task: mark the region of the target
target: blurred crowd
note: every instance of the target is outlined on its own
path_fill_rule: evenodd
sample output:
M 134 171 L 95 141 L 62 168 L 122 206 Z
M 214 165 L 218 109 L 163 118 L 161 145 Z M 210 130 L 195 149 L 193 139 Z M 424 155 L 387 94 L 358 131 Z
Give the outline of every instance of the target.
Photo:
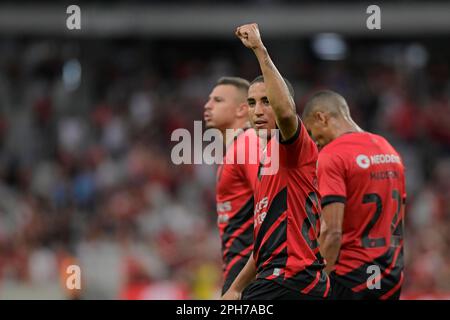
M 208 165 L 174 165 L 171 160 L 171 133 L 177 128 L 193 129 L 194 120 L 202 120 L 203 106 L 214 83 L 222 75 L 235 75 L 251 79 L 259 74 L 259 68 L 252 54 L 235 41 L 191 40 L 72 40 L 18 39 L 0 40 L 0 298 L 167 299 L 218 299 L 221 282 L 220 246 L 215 213 L 215 167 Z M 267 45 L 279 69 L 294 85 L 299 113 L 308 94 L 320 88 L 334 89 L 347 98 L 355 119 L 364 129 L 384 135 L 400 152 L 406 165 L 408 196 L 406 217 L 405 278 L 403 299 L 450 298 L 450 67 L 446 59 L 450 54 L 450 45 L 429 38 L 415 44 L 406 40 L 365 42 L 356 39 L 349 42 L 346 56 L 335 60 L 322 60 L 313 51 L 308 39 L 297 41 L 269 41 Z M 76 292 L 65 289 L 66 267 L 74 263 L 81 267 L 82 289 Z

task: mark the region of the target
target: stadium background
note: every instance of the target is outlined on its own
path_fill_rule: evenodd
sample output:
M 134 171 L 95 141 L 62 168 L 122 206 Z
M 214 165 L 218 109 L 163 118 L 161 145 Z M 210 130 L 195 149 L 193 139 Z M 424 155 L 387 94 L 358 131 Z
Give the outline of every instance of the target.
M 450 46 L 449 42 L 450 26 L 441 16 L 450 14 L 449 6 L 443 1 L 427 4 L 428 12 L 416 1 L 398 1 L 388 10 L 382 5 L 382 30 L 369 31 L 365 27 L 366 5 L 352 1 L 330 7 L 326 1 L 307 1 L 305 6 L 292 7 L 293 1 L 248 0 L 215 7 L 208 1 L 181 1 L 96 1 L 96 8 L 86 1 L 79 1 L 82 13 L 82 31 L 68 31 L 65 27 L 65 1 L 59 1 L 37 6 L 30 1 L 20 5 L 13 1 L 1 2 L 0 11 L 0 299 L 59 299 L 79 297 L 89 299 L 209 299 L 218 297 L 220 284 L 220 248 L 214 204 L 215 167 L 207 165 L 173 166 L 170 157 L 172 131 L 177 128 L 193 129 L 193 120 L 202 120 L 203 106 L 215 81 L 223 75 L 236 75 L 251 79 L 260 73 L 256 60 L 233 35 L 234 27 L 243 22 L 256 21 L 261 25 L 263 39 L 279 69 L 295 86 L 298 111 L 302 110 L 305 95 L 319 88 L 331 88 L 347 98 L 356 121 L 365 129 L 386 136 L 402 155 L 407 167 L 406 263 L 403 299 L 450 298 Z M 80 264 L 82 273 L 81 296 L 64 289 L 64 271 L 68 264 Z M 415 19 L 420 12 L 429 16 L 425 20 Z

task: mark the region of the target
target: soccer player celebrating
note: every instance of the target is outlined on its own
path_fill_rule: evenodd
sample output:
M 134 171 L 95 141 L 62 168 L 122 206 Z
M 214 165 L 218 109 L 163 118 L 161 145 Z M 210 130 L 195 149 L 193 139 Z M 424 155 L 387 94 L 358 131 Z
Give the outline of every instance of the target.
M 305 105 L 303 116 L 305 127 L 321 149 L 318 164 L 319 191 L 322 197 L 322 227 L 319 241 L 322 254 L 327 262 L 326 270 L 330 275 L 332 286 L 331 298 L 340 299 L 399 299 L 403 276 L 403 229 L 405 192 L 404 166 L 398 153 L 383 137 L 364 131 L 352 120 L 347 103 L 341 95 L 331 91 L 320 91 L 312 96 Z
M 317 147 L 308 134 L 296 112 L 292 87 L 279 73 L 262 42 L 257 24 L 249 24 L 237 28 L 236 34 L 245 46 L 252 49 L 258 60 L 263 75 L 256 78 L 250 85 L 248 97 L 250 121 L 260 137 L 265 136 L 270 138 L 265 149 L 273 151 L 275 144 L 279 144 L 278 157 L 271 156 L 278 159 L 279 163 L 277 169 L 259 175 L 255 188 L 254 233 L 254 252 L 245 266 L 222 299 L 322 299 L 327 296 L 329 289 L 329 280 L 324 271 L 324 264 L 319 252 L 317 234 L 320 224 L 319 218 L 320 208 L 316 183 L 316 166 L 318 154 Z M 280 135 L 271 135 L 271 129 L 279 129 Z M 259 172 L 268 162 L 263 160 Z
M 223 272 L 224 281 L 222 290 L 222 294 L 226 291 L 247 262 L 253 247 L 253 188 L 256 180 L 258 167 L 258 157 L 252 162 L 249 156 L 249 145 L 258 139 L 254 130 L 250 128 L 248 121 L 247 93 L 249 85 L 247 80 L 236 77 L 224 77 L 219 79 L 212 91 L 207 102 L 204 107 L 204 119 L 207 127 L 219 129 L 222 133 L 224 143 L 226 147 L 226 153 L 222 163 L 217 169 L 216 202 L 218 218 L 218 225 L 222 244 Z M 234 135 L 227 135 L 227 129 L 234 129 Z M 243 161 L 238 161 L 239 154 L 244 155 Z

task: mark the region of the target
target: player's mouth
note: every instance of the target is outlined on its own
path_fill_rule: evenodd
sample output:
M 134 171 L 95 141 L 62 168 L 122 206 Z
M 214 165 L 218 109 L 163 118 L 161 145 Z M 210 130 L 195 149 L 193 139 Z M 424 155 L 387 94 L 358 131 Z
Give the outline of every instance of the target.
M 260 129 L 266 127 L 267 123 L 267 121 L 263 120 L 262 120 L 258 119 L 260 120 L 255 120 L 254 123 L 255 129 Z
M 206 113 L 206 111 L 203 116 L 204 116 L 204 120 L 207 122 L 208 122 L 212 119 L 212 115 L 210 113 Z

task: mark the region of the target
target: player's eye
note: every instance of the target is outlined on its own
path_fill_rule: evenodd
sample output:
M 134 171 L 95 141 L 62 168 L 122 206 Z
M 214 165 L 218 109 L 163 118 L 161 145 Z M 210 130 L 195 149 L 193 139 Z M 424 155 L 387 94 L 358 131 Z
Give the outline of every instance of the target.
M 249 107 L 254 107 L 255 105 L 255 100 L 251 99 L 249 99 L 248 102 Z
M 215 102 L 219 102 L 223 101 L 223 99 L 216 97 L 214 99 Z
M 266 106 L 270 105 L 269 104 L 269 100 L 266 98 L 262 98 L 264 99 L 261 99 L 263 104 Z

